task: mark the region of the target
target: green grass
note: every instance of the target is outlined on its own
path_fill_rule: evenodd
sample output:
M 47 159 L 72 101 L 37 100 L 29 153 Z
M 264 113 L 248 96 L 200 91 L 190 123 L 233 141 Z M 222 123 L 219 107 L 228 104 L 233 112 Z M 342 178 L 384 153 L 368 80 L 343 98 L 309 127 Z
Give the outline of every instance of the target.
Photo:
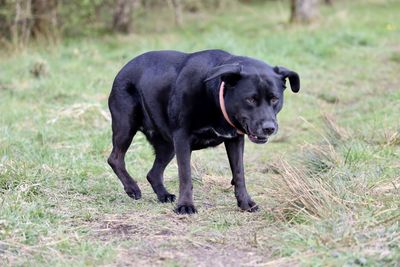
M 127 36 L 114 36 L 65 40 L 56 46 L 35 45 L 17 53 L 0 50 L 0 261 L 2 266 L 61 266 L 126 265 L 195 266 L 199 265 L 336 266 L 399 266 L 400 258 L 400 119 L 400 71 L 399 58 L 400 22 L 398 18 L 399 1 L 370 0 L 366 1 L 339 1 L 333 8 L 323 7 L 320 22 L 306 26 L 287 25 L 289 8 L 280 1 L 249 5 L 237 5 L 215 13 L 187 17 L 185 28 L 168 30 L 166 26 L 156 33 L 140 33 Z M 144 198 L 135 202 L 125 195 L 120 183 L 105 162 L 111 148 L 111 133 L 106 101 L 114 76 L 129 59 L 145 51 L 157 49 L 172 49 L 192 51 L 220 47 L 234 53 L 257 57 L 274 65 L 286 66 L 299 72 L 302 79 L 302 90 L 296 95 L 287 90 L 284 108 L 280 115 L 280 133 L 269 145 L 260 146 L 246 142 L 245 165 L 249 191 L 261 208 L 260 212 L 253 214 L 238 211 L 230 182 L 230 172 L 223 147 L 195 152 L 193 158 L 194 194 L 199 214 L 190 217 L 173 214 L 173 204 L 159 204 L 145 178 L 153 159 L 152 151 L 142 135 L 137 135 L 127 157 L 127 167 L 142 188 Z M 165 174 L 167 187 L 174 193 L 178 191 L 176 162 L 172 161 Z M 155 14 L 145 19 L 154 21 Z M 39 68 L 39 76 L 32 75 Z

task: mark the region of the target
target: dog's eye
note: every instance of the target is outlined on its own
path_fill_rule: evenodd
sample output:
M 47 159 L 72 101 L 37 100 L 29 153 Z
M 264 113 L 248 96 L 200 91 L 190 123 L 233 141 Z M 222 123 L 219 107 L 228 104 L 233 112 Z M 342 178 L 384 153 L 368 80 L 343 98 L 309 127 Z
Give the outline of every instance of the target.
M 257 102 L 255 98 L 253 97 L 250 97 L 246 98 L 246 101 L 251 104 L 256 104 Z
M 276 97 L 273 97 L 273 99 L 272 97 L 270 101 L 272 102 L 270 103 L 274 105 L 278 103 L 279 99 Z

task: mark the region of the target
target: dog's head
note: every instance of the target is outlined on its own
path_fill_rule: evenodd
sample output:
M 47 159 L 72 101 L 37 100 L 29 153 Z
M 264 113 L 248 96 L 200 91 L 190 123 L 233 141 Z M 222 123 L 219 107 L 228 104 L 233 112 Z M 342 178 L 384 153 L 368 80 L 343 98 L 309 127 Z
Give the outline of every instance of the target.
M 219 66 L 214 68 L 209 71 L 206 81 L 217 78 L 224 82 L 225 86 L 225 95 L 224 95 L 226 110 L 230 119 L 237 128 L 246 133 L 251 141 L 255 143 L 263 143 L 267 142 L 269 137 L 278 131 L 277 113 L 282 109 L 283 103 L 283 93 L 286 87 L 285 84 L 288 78 L 292 91 L 296 93 L 300 90 L 300 80 L 298 74 L 295 72 L 283 67 L 272 67 L 262 62 L 254 60 L 247 60 L 239 63 L 232 63 Z

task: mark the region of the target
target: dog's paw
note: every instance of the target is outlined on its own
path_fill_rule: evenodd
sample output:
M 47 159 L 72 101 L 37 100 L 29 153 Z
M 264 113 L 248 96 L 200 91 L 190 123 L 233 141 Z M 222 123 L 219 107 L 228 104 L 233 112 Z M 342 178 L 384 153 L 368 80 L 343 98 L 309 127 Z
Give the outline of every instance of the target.
M 243 201 L 238 201 L 238 206 L 244 211 L 251 212 L 255 212 L 259 210 L 259 208 L 257 204 L 253 201 L 250 199 Z
M 162 203 L 171 203 L 175 201 L 176 197 L 174 194 L 171 194 L 168 193 L 158 196 L 158 200 Z
M 125 192 L 126 192 L 128 196 L 136 200 L 140 199 L 141 197 L 141 192 L 140 188 L 136 185 L 135 185 L 125 188 Z
M 175 208 L 175 212 L 178 214 L 193 214 L 197 213 L 197 209 L 193 206 L 195 205 L 179 205 Z

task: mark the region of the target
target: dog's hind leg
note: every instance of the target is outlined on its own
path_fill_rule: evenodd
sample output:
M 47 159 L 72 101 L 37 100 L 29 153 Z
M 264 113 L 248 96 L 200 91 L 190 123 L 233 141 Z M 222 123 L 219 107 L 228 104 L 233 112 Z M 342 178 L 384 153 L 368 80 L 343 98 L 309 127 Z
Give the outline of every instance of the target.
M 140 126 L 142 116 L 140 106 L 139 99 L 134 95 L 130 94 L 125 90 L 119 90 L 115 85 L 109 99 L 109 106 L 112 117 L 112 137 L 113 149 L 107 161 L 123 185 L 126 193 L 132 198 L 137 199 L 141 199 L 141 191 L 137 184 L 127 171 L 125 165 L 125 155 L 130 145 L 135 134 Z
M 147 175 L 147 180 L 148 180 L 157 196 L 158 200 L 161 202 L 171 202 L 175 201 L 176 196 L 168 192 L 165 187 L 163 181 L 163 174 L 166 167 L 173 158 L 175 154 L 174 150 L 173 145 L 167 142 L 162 140 L 160 136 L 160 138 L 152 138 L 152 144 L 154 148 L 155 152 L 155 160 L 151 169 Z

